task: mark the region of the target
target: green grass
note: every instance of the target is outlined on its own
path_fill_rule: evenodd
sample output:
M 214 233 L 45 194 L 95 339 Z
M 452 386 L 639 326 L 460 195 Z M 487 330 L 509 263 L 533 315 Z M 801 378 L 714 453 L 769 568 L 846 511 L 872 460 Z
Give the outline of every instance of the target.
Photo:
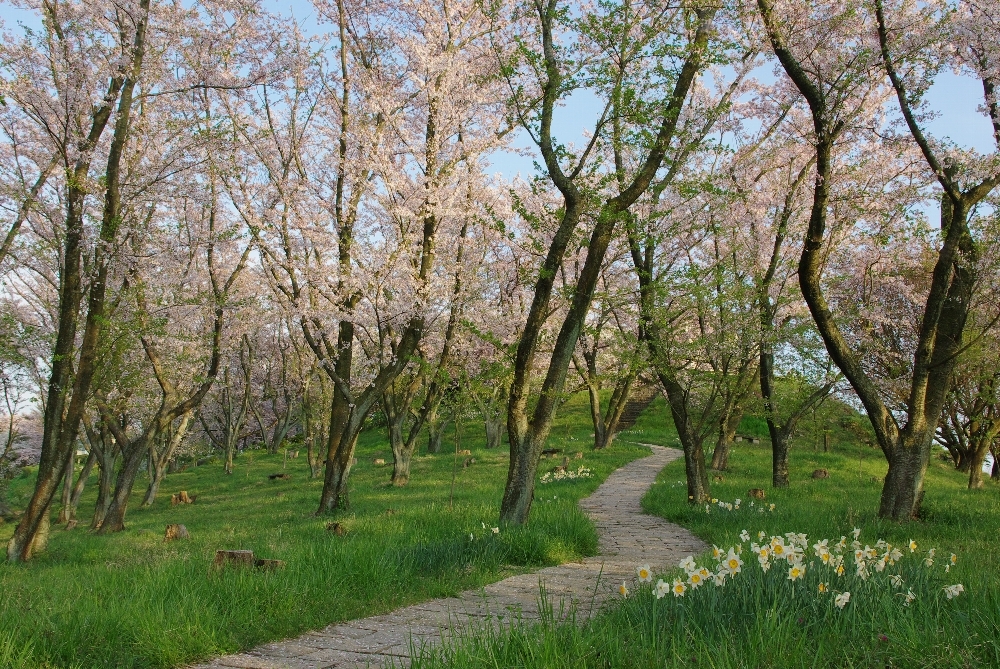
M 791 453 L 791 487 L 783 491 L 770 489 L 770 445 L 737 446 L 731 457 L 731 470 L 713 485 L 713 495 L 724 501 L 743 500 L 739 512 L 686 504 L 682 460 L 666 467 L 643 502 L 646 510 L 689 528 L 709 543 L 725 548 L 743 543 L 744 571 L 721 588 L 709 584 L 678 599 L 669 594 L 657 601 L 648 584 L 630 583 L 633 592 L 584 625 L 560 623 L 550 618 L 538 624 L 517 624 L 506 630 L 487 628 L 466 630 L 444 648 L 416 657 L 417 669 L 490 667 L 569 668 L 710 667 L 720 669 L 762 667 L 1000 667 L 1000 486 L 990 483 L 984 491 L 967 491 L 966 478 L 940 459 L 930 465 L 922 520 L 901 525 L 878 520 L 875 513 L 886 464 L 880 452 L 851 442 L 850 435 L 839 433 L 832 453 L 813 451 L 814 438 L 803 439 Z M 808 533 L 810 546 L 819 538 L 831 538 L 831 544 L 860 527 L 862 543 L 874 545 L 878 537 L 898 546 L 914 539 L 920 547 L 887 571 L 863 580 L 857 577 L 849 554 L 845 577 L 836 577 L 817 564 L 807 564 L 807 577 L 794 583 L 787 579 L 787 564 L 763 573 L 739 532 L 782 536 L 788 532 Z M 894 569 L 920 597 L 909 607 L 902 606 L 901 591 L 891 587 L 887 575 Z M 819 582 L 828 582 L 833 593 L 852 589 L 852 601 L 841 610 L 833 606 L 832 595 L 816 593 Z M 749 506 L 748 489 L 763 488 L 774 511 L 759 512 L 760 503 Z M 666 446 L 676 443 L 668 427 L 637 427 L 647 441 L 655 431 Z M 947 601 L 941 587 L 962 582 L 966 593 Z M 922 561 L 931 546 L 937 549 L 934 566 L 927 568 Z M 811 479 L 813 469 L 828 468 L 829 479 Z M 959 562 L 946 574 L 943 567 L 953 551 Z M 662 575 L 668 582 L 684 572 L 675 568 Z M 714 567 L 714 559 L 698 555 L 699 564 Z
M 374 466 L 373 458 L 392 459 L 380 429 L 363 434 L 350 484 L 351 509 L 335 517 L 348 531 L 342 538 L 324 529 L 330 517 L 314 517 L 322 482 L 309 479 L 304 456 L 287 462 L 290 481 L 268 481 L 268 474 L 282 472 L 282 458 L 253 450 L 238 458 L 235 473 L 227 478 L 216 463 L 169 475 L 153 508 L 138 507 L 145 482 L 140 479 L 127 518 L 127 532 L 98 537 L 81 527 L 69 532 L 54 527 L 48 551 L 27 565 L 0 565 L 0 667 L 174 667 L 216 654 L 232 652 L 335 622 L 384 612 L 412 602 L 450 595 L 527 570 L 596 553 L 597 532 L 575 504 L 617 467 L 649 451 L 623 442 L 601 453 L 591 452 L 585 398 L 577 395 L 564 408 L 552 434 L 551 445 L 586 454 L 581 463 L 592 469 L 594 477 L 539 486 L 529 526 L 493 533 L 508 462 L 507 447 L 486 451 L 481 425 L 469 423 L 463 431 L 462 447 L 471 449 L 477 462 L 464 470 L 458 460 L 453 510 L 449 506 L 454 457 L 449 453 L 414 458 L 410 485 L 401 489 L 388 485 L 391 466 Z M 287 568 L 273 573 L 230 570 L 214 574 L 209 567 L 217 549 L 251 549 L 260 557 L 285 560 Z M 164 525 L 177 522 L 186 524 L 192 539 L 163 543 Z M 16 479 L 11 491 L 15 508 L 30 495 L 31 478 Z M 170 494 L 182 490 L 198 495 L 196 504 L 170 507 Z M 85 526 L 96 495 L 94 478 L 79 508 Z M 0 541 L 5 543 L 13 531 L 12 524 L 0 525 Z M 559 463 L 543 460 L 541 472 Z

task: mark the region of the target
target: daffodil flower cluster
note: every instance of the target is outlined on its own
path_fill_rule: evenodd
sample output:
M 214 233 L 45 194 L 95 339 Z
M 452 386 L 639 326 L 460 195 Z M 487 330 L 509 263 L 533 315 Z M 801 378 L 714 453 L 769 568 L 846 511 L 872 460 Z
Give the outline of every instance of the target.
M 745 571 L 744 548 L 747 543 L 763 575 L 773 568 L 779 568 L 786 581 L 793 583 L 805 580 L 807 573 L 815 573 L 809 586 L 819 596 L 833 594 L 831 606 L 843 611 L 852 601 L 851 589 L 866 592 L 884 587 L 873 583 L 878 579 L 894 590 L 907 590 L 896 595 L 903 606 L 909 607 L 919 596 L 913 591 L 934 593 L 927 589 L 928 579 L 917 561 L 907 572 L 900 565 L 907 555 L 903 549 L 880 539 L 871 545 L 860 542 L 861 529 L 855 528 L 850 539 L 844 535 L 837 541 L 820 539 L 811 544 L 806 534 L 790 532 L 780 536 L 771 536 L 759 531 L 755 540 L 747 530 L 740 532 L 740 543 L 728 548 L 713 546 L 711 552 L 715 566 L 699 565 L 693 556 L 685 557 L 678 565 L 685 573 L 669 582 L 659 578 L 651 589 L 656 599 L 661 599 L 670 593 L 677 599 L 709 583 L 721 588 Z M 942 587 L 943 594 L 951 601 L 965 591 L 962 583 Z M 649 565 L 645 564 L 636 569 L 637 579 L 640 583 L 652 583 L 653 577 Z M 933 567 L 935 550 L 931 548 L 926 557 L 914 556 L 927 569 Z M 948 572 L 959 558 L 952 553 L 944 571 Z M 910 541 L 908 547 L 911 553 L 917 553 L 916 542 Z M 914 581 L 908 585 L 903 573 Z M 622 594 L 628 593 L 623 583 Z
M 540 485 L 558 481 L 581 479 L 582 478 L 589 478 L 593 475 L 591 471 L 588 467 L 581 466 L 576 470 L 566 469 L 553 472 L 548 472 L 542 475 L 539 480 Z
M 734 512 L 741 510 L 742 500 L 737 498 L 732 502 L 727 502 L 716 498 L 712 498 L 709 503 L 705 503 L 705 510 L 706 514 L 710 514 L 714 507 L 721 511 Z M 742 510 L 751 512 L 755 511 L 759 513 L 772 512 L 776 509 L 775 504 L 762 504 L 758 505 L 754 500 L 751 499 L 748 506 L 742 506 Z

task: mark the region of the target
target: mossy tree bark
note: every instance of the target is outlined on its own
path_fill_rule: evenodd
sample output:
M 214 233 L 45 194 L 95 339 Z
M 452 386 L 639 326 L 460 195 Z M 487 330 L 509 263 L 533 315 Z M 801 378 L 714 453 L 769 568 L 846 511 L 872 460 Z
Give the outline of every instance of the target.
M 88 130 L 72 147 L 64 146 L 66 156 L 76 156 L 73 163 L 65 165 L 67 182 L 65 227 L 62 244 L 62 263 L 59 277 L 57 334 L 51 357 L 50 374 L 44 415 L 41 454 L 35 488 L 25 511 L 7 547 L 8 561 L 26 561 L 47 542 L 50 506 L 67 464 L 67 454 L 75 450 L 79 429 L 95 370 L 100 335 L 103 324 L 110 262 L 121 221 L 121 161 L 130 125 L 134 89 L 142 69 L 149 15 L 149 0 L 140 0 L 134 17 L 122 12 L 121 37 L 128 42 L 121 45 L 128 55 L 119 72 L 110 77 L 103 99 L 90 113 Z M 117 116 L 104 174 L 105 197 L 102 217 L 93 259 L 83 335 L 78 348 L 77 337 L 83 291 L 83 255 L 85 201 L 91 181 L 90 169 L 93 153 L 112 117 L 117 102 Z M 66 42 L 69 17 L 61 16 L 58 4 L 47 4 L 45 25 L 59 51 L 58 58 L 75 53 L 74 46 Z
M 834 148 L 853 111 L 842 106 L 849 97 L 846 87 L 858 85 L 856 76 L 816 77 L 792 52 L 770 0 L 757 0 L 771 46 L 784 69 L 808 103 L 813 120 L 816 167 L 809 224 L 799 264 L 799 283 L 804 297 L 829 354 L 854 389 L 865 408 L 879 444 L 889 464 L 879 506 L 879 516 L 901 521 L 917 516 L 923 493 L 923 484 L 934 431 L 946 397 L 967 318 L 979 255 L 967 225 L 971 209 L 988 195 L 1000 181 L 998 173 L 962 191 L 954 179 L 954 169 L 942 163 L 925 137 L 911 109 L 912 98 L 897 70 L 891 51 L 891 37 L 881 0 L 875 3 L 881 62 L 896 93 L 899 107 L 912 137 L 943 190 L 941 210 L 941 241 L 924 308 L 912 363 L 910 386 L 902 424 L 885 404 L 873 379 L 864 370 L 857 350 L 846 340 L 829 306 L 822 285 L 828 211 L 834 174 Z M 1000 117 L 991 95 L 987 96 L 996 135 L 1000 139 Z M 993 81 L 984 80 L 984 89 L 992 89 Z

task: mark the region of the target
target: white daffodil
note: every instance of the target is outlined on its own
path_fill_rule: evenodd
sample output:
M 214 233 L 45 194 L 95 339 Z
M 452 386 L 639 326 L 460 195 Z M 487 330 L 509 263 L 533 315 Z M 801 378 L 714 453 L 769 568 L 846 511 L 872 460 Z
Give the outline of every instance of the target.
M 947 586 L 943 588 L 944 591 L 948 599 L 950 600 L 956 597 L 961 593 L 964 592 L 964 588 L 962 584 L 954 584 L 956 585 Z

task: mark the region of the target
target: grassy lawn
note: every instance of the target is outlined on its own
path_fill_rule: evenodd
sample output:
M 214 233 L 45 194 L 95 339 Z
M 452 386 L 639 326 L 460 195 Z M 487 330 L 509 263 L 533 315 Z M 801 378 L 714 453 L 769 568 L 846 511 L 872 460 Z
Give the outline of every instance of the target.
M 530 525 L 493 534 L 508 463 L 507 447 L 487 451 L 481 425 L 470 423 L 463 428 L 462 448 L 470 448 L 477 462 L 466 468 L 449 453 L 414 458 L 411 482 L 405 489 L 388 486 L 392 457 L 381 430 L 367 431 L 361 439 L 351 480 L 351 509 L 335 517 L 348 531 L 340 537 L 324 529 L 330 517 L 314 517 L 322 482 L 309 479 L 305 457 L 287 460 L 255 450 L 238 457 L 235 474 L 226 478 L 218 462 L 168 476 L 153 507 L 139 508 L 145 482 L 138 481 L 124 533 L 100 538 L 85 529 L 96 493 L 96 474 L 80 506 L 81 527 L 69 532 L 54 527 L 48 551 L 28 565 L 0 564 L 0 668 L 9 669 L 48 667 L 173 667 L 215 654 L 233 652 L 334 622 L 385 612 L 411 602 L 450 595 L 527 570 L 596 553 L 596 530 L 575 504 L 615 469 L 649 451 L 624 442 L 602 453 L 591 452 L 586 401 L 582 395 L 570 399 L 552 433 L 551 445 L 586 454 L 579 463 L 593 470 L 593 478 L 547 484 L 538 488 Z M 285 560 L 287 567 L 274 573 L 230 570 L 213 574 L 209 568 L 216 549 L 251 549 L 260 557 Z M 164 543 L 163 534 L 167 523 L 184 523 L 192 539 Z M 11 500 L 17 509 L 30 494 L 31 478 L 15 480 Z M 198 496 L 196 504 L 170 507 L 170 494 L 182 490 Z M 0 525 L 0 539 L 5 545 L 14 525 Z M 268 480 L 269 473 L 289 473 L 290 480 Z M 448 507 L 455 470 L 454 507 Z M 542 473 L 558 463 L 550 460 L 542 462 Z M 385 458 L 389 466 L 374 466 L 374 458 Z
M 730 459 L 731 468 L 711 489 L 721 502 L 742 501 L 739 509 L 692 507 L 685 500 L 683 460 L 666 467 L 644 501 L 645 510 L 685 526 L 725 552 L 742 544 L 742 569 L 717 587 L 711 582 L 681 596 L 654 597 L 651 583 L 631 583 L 631 593 L 584 626 L 553 623 L 525 624 L 501 633 L 491 629 L 471 630 L 456 643 L 418 659 L 415 667 L 540 667 L 550 668 L 701 667 L 726 668 L 781 667 L 1000 667 L 1000 487 L 992 482 L 982 491 L 967 491 L 967 478 L 942 459 L 931 462 L 921 520 L 901 525 L 879 521 L 875 514 L 886 464 L 880 452 L 860 445 L 841 430 L 832 441 L 833 452 L 816 451 L 813 435 L 801 440 L 791 453 L 791 487 L 783 491 L 770 489 L 770 445 L 738 445 Z M 790 532 L 808 535 L 804 577 L 789 581 L 789 563 L 772 558 L 765 573 L 750 545 L 776 537 L 785 543 Z M 860 529 L 859 542 L 881 555 L 899 547 L 903 556 L 878 572 L 870 559 L 866 578 L 857 576 L 852 545 L 854 528 Z M 813 543 L 827 538 L 831 549 L 846 535 L 843 577 L 820 560 Z M 668 427 L 638 424 L 639 439 L 670 446 L 677 442 Z M 765 488 L 766 500 L 749 505 L 748 489 Z M 659 575 L 669 585 L 686 574 L 677 567 Z M 708 554 L 696 557 L 698 565 L 714 570 L 719 563 Z M 964 593 L 949 600 L 943 587 L 962 583 Z M 829 479 L 810 478 L 818 467 L 829 470 Z M 842 609 L 835 606 L 835 597 L 853 593 Z M 925 562 L 930 548 L 936 549 L 930 567 Z M 903 579 L 898 587 L 890 575 Z M 830 591 L 819 593 L 820 582 Z M 739 537 L 745 529 L 751 538 Z

